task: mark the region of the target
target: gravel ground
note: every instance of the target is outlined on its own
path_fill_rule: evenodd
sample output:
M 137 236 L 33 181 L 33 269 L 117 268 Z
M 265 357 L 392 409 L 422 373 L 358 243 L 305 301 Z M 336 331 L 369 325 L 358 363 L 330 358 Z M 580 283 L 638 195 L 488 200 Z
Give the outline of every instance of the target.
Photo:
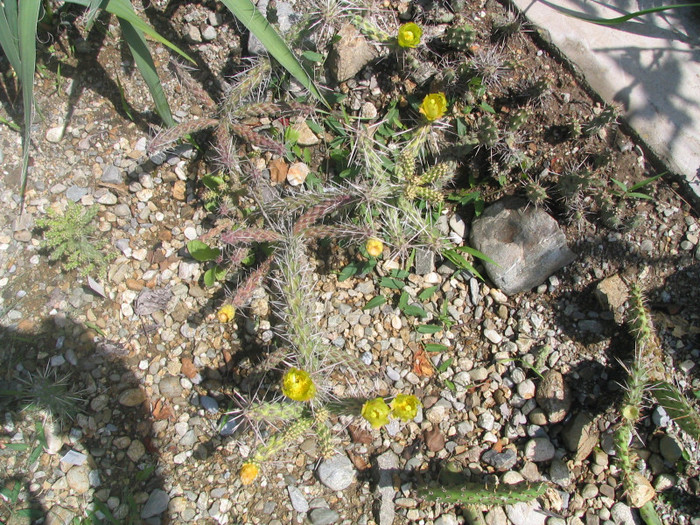
M 84 411 L 61 429 L 42 411 L 20 411 L 8 406 L 0 425 L 0 472 L 6 490 L 20 490 L 13 500 L 3 491 L 0 518 L 8 523 L 33 523 L 21 509 L 34 509 L 35 522 L 66 523 L 95 511 L 120 523 L 347 523 L 464 523 L 460 506 L 425 502 L 416 495 L 416 487 L 454 470 L 473 480 L 548 481 L 551 489 L 534 503 L 492 508 L 486 514 L 487 524 L 640 524 L 638 513 L 625 504 L 611 441 L 626 372 L 620 363 L 632 357 L 633 342 L 617 316 L 600 305 L 593 292 L 601 280 L 618 274 L 644 282 L 669 369 L 685 392 L 700 391 L 700 309 L 696 294 L 700 278 L 700 227 L 696 214 L 667 181 L 653 187 L 653 200 L 633 204 L 644 217 L 644 227 L 628 232 L 609 231 L 588 221 L 583 227 L 562 225 L 577 259 L 536 289 L 510 296 L 441 262 L 423 275 L 410 275 L 406 289 L 412 297 L 432 285 L 440 291 L 423 305 L 435 317 L 445 303 L 451 327 L 431 339 L 449 346 L 449 352 L 427 354 L 432 366 L 420 363 L 422 337 L 413 330 L 417 320 L 388 305 L 368 311 L 362 307 L 381 290 L 376 275 L 337 282 L 345 253 L 318 262 L 314 289 L 308 293 L 322 319 L 319 330 L 330 343 L 367 364 L 368 375 L 359 379 L 386 395 L 399 390 L 417 395 L 423 406 L 413 421 L 375 431 L 341 418 L 334 421 L 336 458 L 320 461 L 315 439 L 304 439 L 264 466 L 260 480 L 243 487 L 236 473 L 256 442 L 252 431 L 229 436 L 220 429 L 221 414 L 232 406 L 231 396 L 257 361 L 255 348 L 264 348 L 273 337 L 270 297 L 263 286 L 256 290 L 248 317 L 223 326 L 215 315 L 227 291 L 202 285 L 204 266 L 187 256 L 186 242 L 206 235 L 212 218 L 202 206 L 199 177 L 210 169 L 206 158 L 189 144 L 150 158 L 146 153 L 152 116 L 145 86 L 120 53 L 117 39 L 108 38 L 99 49 L 91 40 L 79 42 L 77 60 L 66 60 L 59 76 L 49 59 L 37 80 L 39 118 L 35 125 L 25 221 L 19 224 L 20 134 L 0 127 L 0 218 L 0 327 L 3 379 L 71 374 L 69 380 L 85 401 Z M 660 493 L 657 508 L 664 523 L 697 524 L 700 511 L 697 446 L 651 404 L 639 428 L 644 471 Z M 50 209 L 63 210 L 68 202 L 100 207 L 95 226 L 117 254 L 97 286 L 47 260 L 36 223 Z M 234 24 L 207 5 L 176 6 L 168 11 L 172 24 L 209 67 L 202 84 L 211 88 L 242 47 Z M 164 85 L 178 120 L 202 116 L 202 108 L 170 77 Z M 125 119 L 114 84 L 119 75 L 135 119 Z M 449 210 L 447 225 L 463 238 L 456 210 Z M 154 45 L 157 65 L 164 69 L 169 53 Z

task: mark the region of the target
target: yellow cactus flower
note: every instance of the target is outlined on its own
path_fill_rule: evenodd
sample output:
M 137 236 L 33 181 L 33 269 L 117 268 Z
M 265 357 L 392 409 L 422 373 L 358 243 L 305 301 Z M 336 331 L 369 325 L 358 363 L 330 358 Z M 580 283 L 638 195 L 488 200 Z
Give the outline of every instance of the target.
M 430 94 L 425 96 L 419 109 L 419 113 L 423 114 L 428 121 L 433 121 L 442 117 L 447 110 L 447 101 L 443 92 Z
M 404 394 L 398 394 L 391 403 L 392 415 L 404 421 L 410 421 L 416 417 L 420 403 L 416 396 Z
M 368 421 L 374 429 L 378 429 L 389 422 L 390 407 L 386 403 L 383 398 L 380 397 L 364 402 L 361 413 L 362 417 Z
M 368 254 L 373 257 L 378 257 L 382 254 L 384 245 L 380 239 L 376 238 L 371 238 L 367 240 L 367 241 L 365 246 Z
M 306 371 L 296 368 L 292 368 L 284 374 L 282 389 L 284 395 L 295 401 L 309 401 L 315 397 L 317 390 L 310 375 Z
M 249 462 L 245 462 L 239 471 L 239 476 L 243 485 L 248 485 L 252 483 L 257 477 L 259 473 L 259 467 L 255 463 Z
M 235 309 L 233 305 L 229 304 L 225 304 L 218 310 L 217 315 L 218 320 L 222 323 L 227 323 L 233 320 L 235 315 Z
M 398 45 L 403 48 L 415 48 L 420 42 L 423 31 L 416 23 L 408 23 L 401 26 L 398 31 Z

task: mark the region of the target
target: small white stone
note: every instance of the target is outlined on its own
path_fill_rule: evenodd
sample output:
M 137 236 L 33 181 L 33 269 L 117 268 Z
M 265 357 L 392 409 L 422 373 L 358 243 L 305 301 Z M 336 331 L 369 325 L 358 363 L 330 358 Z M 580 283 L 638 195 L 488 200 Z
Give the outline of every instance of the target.
M 185 228 L 184 233 L 185 237 L 189 240 L 193 240 L 197 238 L 197 233 L 196 228 L 193 227 L 193 226 L 189 226 Z
M 483 331 L 483 335 L 490 341 L 495 344 L 499 344 L 502 340 L 502 336 L 499 334 L 494 330 L 490 329 L 486 329 Z
M 57 143 L 61 141 L 63 137 L 64 131 L 64 126 L 58 126 L 49 129 L 45 134 L 46 140 L 52 143 Z
M 304 183 L 310 171 L 309 167 L 305 163 L 297 162 L 290 165 L 287 174 L 287 180 L 290 185 L 294 186 L 298 186 Z

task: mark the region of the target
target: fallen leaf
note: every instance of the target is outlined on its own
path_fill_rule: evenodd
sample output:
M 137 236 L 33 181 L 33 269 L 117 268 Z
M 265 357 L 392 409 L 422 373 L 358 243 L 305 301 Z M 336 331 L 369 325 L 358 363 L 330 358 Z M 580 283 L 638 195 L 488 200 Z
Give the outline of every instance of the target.
M 197 370 L 193 363 L 192 359 L 188 358 L 183 358 L 181 361 L 181 370 L 184 375 L 189 379 L 193 379 L 197 374 Z
M 166 420 L 164 419 L 175 420 L 175 415 L 172 408 L 168 402 L 159 399 L 156 403 L 152 411 L 152 414 L 155 420 Z
M 354 443 L 369 444 L 373 441 L 372 434 L 366 430 L 358 426 L 350 425 L 348 428 L 351 438 Z
M 347 453 L 349 458 L 357 469 L 357 470 L 362 471 L 366 470 L 371 466 L 364 458 L 349 451 Z
M 274 159 L 270 162 L 268 167 L 270 171 L 270 178 L 271 182 L 276 183 L 284 183 L 286 179 L 289 167 L 283 158 L 278 158 Z
M 414 356 L 413 367 L 413 372 L 420 377 L 431 377 L 434 375 L 435 371 L 431 361 L 428 357 L 427 353 L 424 349 L 420 349 L 415 352 Z
M 426 445 L 429 450 L 433 452 L 437 452 L 443 449 L 445 445 L 445 438 L 443 434 L 438 427 L 433 427 L 433 428 L 424 432 L 424 438 Z

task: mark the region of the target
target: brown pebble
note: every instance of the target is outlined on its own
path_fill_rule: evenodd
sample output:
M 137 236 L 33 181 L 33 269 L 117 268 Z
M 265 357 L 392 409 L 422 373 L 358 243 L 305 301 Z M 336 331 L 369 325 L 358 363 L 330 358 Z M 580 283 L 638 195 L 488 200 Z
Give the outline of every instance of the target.
M 184 181 L 178 180 L 173 185 L 172 195 L 174 199 L 180 201 L 185 201 L 186 193 L 186 185 Z
M 197 374 L 197 369 L 193 363 L 192 359 L 185 357 L 187 358 L 182 358 L 181 363 L 181 370 L 184 375 L 189 379 L 194 378 Z
M 125 282 L 128 289 L 135 291 L 139 291 L 143 289 L 145 284 L 141 281 L 131 278 L 127 278 Z
M 168 242 L 172 240 L 172 234 L 170 230 L 160 230 L 158 234 L 158 238 L 159 240 L 164 242 Z
M 445 438 L 439 427 L 435 427 L 430 430 L 426 430 L 424 433 L 424 438 L 426 445 L 431 452 L 437 452 L 443 449 L 445 445 Z

